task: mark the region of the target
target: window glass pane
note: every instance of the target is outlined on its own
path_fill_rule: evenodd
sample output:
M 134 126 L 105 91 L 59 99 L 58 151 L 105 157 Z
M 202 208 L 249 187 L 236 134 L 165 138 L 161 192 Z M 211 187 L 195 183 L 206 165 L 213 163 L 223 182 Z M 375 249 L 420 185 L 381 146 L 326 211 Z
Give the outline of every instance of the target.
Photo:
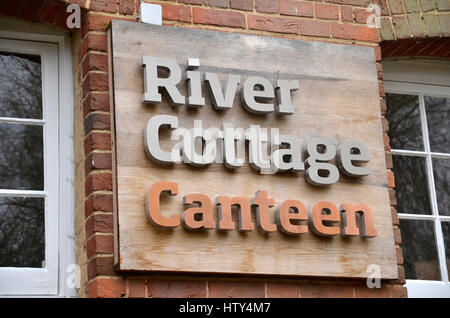
M 450 159 L 442 159 L 432 158 L 434 177 L 438 208 L 440 215 L 450 215 Z
M 425 105 L 429 138 L 430 148 L 432 152 L 450 153 L 450 98 L 443 98 L 424 96 Z
M 442 227 L 442 230 L 444 239 L 445 249 L 446 258 L 447 270 L 450 277 L 450 222 L 443 222 L 441 223 Z
M 45 206 L 43 198 L 32 198 L 0 197 L 0 267 L 36 267 L 41 268 L 45 259 Z
M 43 127 L 39 126 L 0 123 L 0 189 L 14 189 L 43 190 L 44 186 L 43 161 Z
M 394 149 L 399 149 L 423 151 L 424 150 L 422 129 L 421 124 L 419 104 L 419 98 L 415 95 L 409 95 L 386 93 L 387 110 L 386 115 L 389 126 L 390 147 Z
M 42 119 L 42 95 L 41 66 L 40 57 L 33 55 L 23 55 L 10 53 L 0 52 L 0 117 L 9 117 Z
M 406 278 L 407 279 L 436 280 L 441 280 L 439 264 L 434 231 L 434 221 L 424 220 L 409 220 L 401 219 L 400 225 L 402 236 L 402 245 Z
M 394 155 L 393 158 L 393 164 L 395 180 L 395 190 L 397 202 L 397 209 L 399 213 L 422 214 L 431 214 L 431 206 L 429 196 L 425 158 L 421 157 L 402 156 Z

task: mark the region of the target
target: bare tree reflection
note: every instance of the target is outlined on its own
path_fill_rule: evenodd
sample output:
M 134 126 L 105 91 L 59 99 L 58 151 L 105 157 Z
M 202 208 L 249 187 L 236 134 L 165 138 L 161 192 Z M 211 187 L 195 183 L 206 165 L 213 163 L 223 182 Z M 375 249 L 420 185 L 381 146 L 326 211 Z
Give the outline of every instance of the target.
M 42 119 L 42 88 L 40 56 L 9 54 L 11 53 L 0 52 L 0 117 L 9 117 Z
M 44 205 L 44 198 L 0 198 L 0 267 L 42 267 L 42 262 L 45 258 L 45 235 L 44 222 L 45 218 Z
M 424 96 L 425 107 L 426 111 L 427 123 L 429 134 L 429 139 L 431 151 L 434 152 L 450 153 L 450 98 L 443 98 Z
M 438 209 L 440 215 L 450 215 L 450 159 L 440 159 L 432 158 L 435 187 L 437 199 Z
M 410 95 L 392 94 L 386 94 L 387 110 L 386 115 L 389 125 L 389 132 L 390 144 L 393 149 L 424 150 L 423 145 L 423 137 L 422 132 L 418 96 Z
M 394 172 L 396 189 L 397 209 L 399 213 L 424 214 L 431 214 L 431 206 L 429 196 L 425 162 L 425 159 L 421 157 L 415 157 L 394 155 L 393 158 Z
M 404 263 L 406 278 L 411 279 L 436 280 L 441 280 L 438 258 L 435 238 L 433 221 L 417 220 L 408 220 L 402 219 L 400 225 L 402 232 L 402 247 L 404 258 Z

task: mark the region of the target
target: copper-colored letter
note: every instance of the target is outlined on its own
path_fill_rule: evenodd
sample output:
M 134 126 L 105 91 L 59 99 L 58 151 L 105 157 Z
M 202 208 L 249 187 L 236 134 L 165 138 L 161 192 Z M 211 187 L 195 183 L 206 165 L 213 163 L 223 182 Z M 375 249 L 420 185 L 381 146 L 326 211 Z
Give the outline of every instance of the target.
M 183 199 L 184 204 L 198 204 L 198 207 L 191 207 L 187 209 L 182 213 L 181 218 L 182 224 L 186 229 L 190 229 L 215 228 L 215 224 L 212 213 L 212 205 L 209 197 L 203 194 L 187 194 Z M 195 217 L 197 214 L 201 214 L 201 220 L 196 220 Z
M 178 184 L 174 182 L 161 181 L 156 183 L 152 186 L 147 194 L 146 201 L 146 214 L 147 218 L 153 225 L 167 228 L 171 228 L 176 227 L 180 225 L 180 219 L 179 215 L 174 215 L 170 217 L 166 217 L 161 214 L 160 207 L 160 196 L 162 192 L 167 192 L 172 195 L 176 195 L 178 192 Z
M 303 203 L 297 200 L 285 200 L 282 204 L 278 206 L 276 213 L 276 218 L 278 227 L 281 232 L 288 235 L 293 235 L 300 234 L 308 232 L 308 225 L 295 225 L 291 223 L 291 220 L 297 220 L 308 221 L 308 214 L 306 208 Z M 291 209 L 295 210 L 295 212 L 291 213 Z
M 251 219 L 251 211 L 250 202 L 247 198 L 238 196 L 236 197 L 219 196 L 216 200 L 216 204 L 218 207 L 219 220 L 218 225 L 218 229 L 223 230 L 231 230 L 235 229 L 235 224 L 232 219 L 231 208 L 234 204 L 235 205 L 239 206 L 239 231 L 250 231 L 254 229 L 254 225 Z
M 350 236 L 356 236 L 361 234 L 362 237 L 373 237 L 377 236 L 377 232 L 374 226 L 374 222 L 372 210 L 369 205 L 365 204 L 357 204 L 343 203 L 340 207 L 341 212 L 346 216 L 343 218 L 344 226 L 342 232 L 343 235 Z M 356 223 L 356 213 L 360 214 L 361 221 L 360 226 L 361 231 L 357 228 Z
M 331 236 L 336 235 L 340 233 L 340 225 L 325 225 L 324 221 L 328 223 L 333 222 L 333 223 L 340 222 L 340 214 L 338 209 L 333 203 L 326 201 L 319 201 L 311 208 L 309 212 L 310 216 L 309 222 L 312 230 L 315 234 L 323 236 Z M 327 214 L 323 214 L 323 210 L 327 211 Z
M 268 198 L 267 191 L 263 190 L 255 192 L 255 198 L 251 201 L 252 206 L 256 206 L 256 211 L 257 211 L 256 215 L 257 225 L 260 230 L 265 233 L 275 232 L 277 229 L 276 225 L 270 222 L 269 211 L 269 207 L 273 207 L 275 203 L 274 199 Z

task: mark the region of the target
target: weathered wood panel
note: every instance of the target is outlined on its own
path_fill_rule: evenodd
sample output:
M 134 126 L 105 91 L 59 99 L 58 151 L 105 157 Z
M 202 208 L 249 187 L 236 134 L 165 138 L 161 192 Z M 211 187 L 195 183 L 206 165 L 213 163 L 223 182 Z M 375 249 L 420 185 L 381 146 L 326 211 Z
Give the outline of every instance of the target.
M 114 103 L 115 129 L 116 181 L 117 259 L 120 270 L 140 270 L 221 273 L 270 274 L 342 277 L 367 277 L 366 269 L 369 264 L 380 265 L 382 278 L 397 278 L 397 272 L 381 125 L 377 77 L 373 49 L 369 48 L 314 42 L 308 42 L 160 26 L 155 26 L 119 21 L 112 21 L 112 59 L 114 75 Z M 143 133 L 147 121 L 156 114 L 168 114 L 178 116 L 180 127 L 192 128 L 195 119 L 202 119 L 204 128 L 219 127 L 224 122 L 231 122 L 236 127 L 248 128 L 251 124 L 267 128 L 279 128 L 281 133 L 295 136 L 304 143 L 312 136 L 334 137 L 339 141 L 355 139 L 365 143 L 371 154 L 371 175 L 358 179 L 341 176 L 340 181 L 329 187 L 314 187 L 306 182 L 304 172 L 293 174 L 262 175 L 252 170 L 248 164 L 234 171 L 227 170 L 222 164 L 213 164 L 205 168 L 194 168 L 186 164 L 178 164 L 171 167 L 156 165 L 145 154 Z M 161 180 L 179 182 L 179 194 L 161 202 L 163 213 L 169 215 L 183 212 L 182 198 L 185 193 L 204 193 L 212 199 L 220 195 L 252 197 L 257 190 L 266 190 L 277 203 L 287 199 L 299 199 L 308 207 L 318 200 L 331 201 L 337 205 L 344 202 L 369 204 L 373 210 L 378 236 L 370 239 L 341 237 L 323 238 L 310 233 L 295 237 L 289 237 L 278 232 L 265 235 L 257 230 L 249 233 L 209 231 L 188 231 L 181 227 L 168 231 L 154 227 L 146 220 L 144 205 L 145 195 L 152 184 Z M 205 89 L 206 106 L 195 110 L 184 107 L 171 107 L 164 98 L 162 103 L 155 105 L 142 104 L 143 86 L 142 59 L 144 55 L 170 58 L 177 61 L 183 69 L 189 57 L 201 58 L 200 72 L 210 71 L 218 72 L 221 80 L 231 74 L 242 75 L 241 84 L 247 76 L 256 75 L 267 78 L 273 82 L 277 79 L 300 79 L 300 90 L 293 94 L 295 112 L 292 116 L 254 115 L 244 110 L 237 96 L 232 109 L 225 111 L 214 110 Z M 166 137 L 162 143 L 163 148 L 170 149 L 171 142 Z M 184 80 L 179 86 L 180 91 L 188 95 Z

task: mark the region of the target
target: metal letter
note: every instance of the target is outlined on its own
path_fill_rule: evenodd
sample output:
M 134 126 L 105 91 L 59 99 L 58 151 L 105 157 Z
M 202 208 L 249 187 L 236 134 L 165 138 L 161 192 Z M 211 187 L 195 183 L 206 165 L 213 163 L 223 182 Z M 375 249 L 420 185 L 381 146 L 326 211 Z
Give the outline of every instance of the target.
M 178 149 L 173 148 L 171 152 L 166 152 L 161 149 L 159 142 L 159 127 L 166 127 L 170 129 L 174 129 L 178 128 L 178 118 L 174 116 L 168 115 L 154 115 L 148 122 L 144 134 L 144 140 L 146 152 L 149 157 L 156 163 L 165 164 L 176 163 L 180 162 L 180 154 Z
M 233 169 L 244 165 L 244 160 L 241 158 L 237 158 L 236 151 L 236 145 L 235 141 L 244 139 L 244 135 L 243 137 L 242 134 L 236 133 L 231 123 L 222 123 L 223 137 L 223 143 L 224 165 L 228 168 Z
M 178 184 L 174 182 L 168 182 L 162 181 L 154 184 L 147 193 L 146 197 L 145 206 L 146 216 L 150 223 L 156 226 L 167 228 L 172 228 L 176 227 L 180 225 L 180 215 L 175 215 L 168 217 L 162 215 L 160 209 L 160 196 L 162 192 L 168 193 L 175 196 L 178 192 Z
M 255 197 L 251 201 L 252 206 L 256 207 L 256 219 L 258 228 L 264 233 L 276 232 L 277 228 L 276 225 L 270 222 L 269 207 L 274 207 L 275 203 L 274 199 L 268 197 L 267 191 L 262 190 L 255 192 Z
M 298 224 L 299 225 L 292 224 L 291 220 L 306 221 L 308 220 L 308 213 L 306 208 L 303 203 L 297 200 L 285 200 L 282 204 L 277 207 L 276 214 L 276 219 L 279 230 L 283 233 L 287 235 L 296 235 L 308 232 L 308 228 L 307 224 L 302 225 Z M 292 208 L 294 212 L 290 212 Z
M 352 161 L 368 163 L 370 159 L 370 154 L 366 146 L 362 143 L 358 141 L 346 141 L 339 147 L 338 154 L 338 162 L 339 166 L 343 173 L 349 176 L 354 177 L 366 176 L 370 174 L 370 168 L 364 167 L 354 166 Z M 351 153 L 354 149 L 359 153 Z
M 187 106 L 192 107 L 200 107 L 205 105 L 205 100 L 202 95 L 201 80 L 201 76 L 200 72 L 196 71 L 200 65 L 199 59 L 195 58 L 188 58 L 188 71 L 186 72 L 187 76 L 188 96 L 188 102 Z
M 340 222 L 340 214 L 338 209 L 333 203 L 325 201 L 320 201 L 312 206 L 309 212 L 309 223 L 312 231 L 316 234 L 322 236 L 332 236 L 340 234 L 340 225 L 336 224 L 336 223 Z M 328 223 L 334 223 L 330 225 L 324 225 L 324 220 Z M 328 214 L 323 214 L 324 209 Z
M 254 225 L 251 219 L 251 207 L 250 202 L 247 198 L 239 196 L 235 197 L 220 196 L 216 198 L 216 204 L 218 208 L 218 216 L 219 220 L 216 227 L 220 230 L 235 230 L 235 224 L 232 218 L 232 206 L 239 206 L 239 212 L 238 216 L 239 224 L 239 231 L 250 231 L 254 230 Z
M 292 105 L 291 91 L 295 91 L 299 89 L 299 81 L 297 80 L 289 81 L 291 80 L 277 80 L 277 84 L 276 91 L 278 103 L 277 109 L 277 113 L 284 114 L 293 114 L 295 110 L 293 104 Z
M 274 103 L 265 103 L 275 98 L 273 86 L 270 81 L 265 78 L 261 77 L 248 77 L 244 84 L 241 94 L 243 106 L 246 110 L 252 113 L 261 114 L 269 113 L 274 111 Z M 258 90 L 254 89 L 257 88 Z
M 365 204 L 356 204 L 344 203 L 340 205 L 340 209 L 343 215 L 343 223 L 342 235 L 347 236 L 355 236 L 360 235 L 363 237 L 377 237 L 377 232 L 374 226 L 373 212 L 369 205 Z M 356 223 L 356 213 L 360 214 L 361 225 L 360 226 L 361 231 L 357 228 Z
M 176 86 L 181 81 L 181 70 L 178 64 L 173 60 L 148 56 L 143 56 L 144 76 L 144 85 L 145 91 L 143 99 L 145 103 L 158 103 L 162 101 L 162 98 L 159 92 L 160 87 L 165 89 L 168 94 L 170 104 L 173 106 L 181 105 L 185 104 L 185 97 L 181 94 Z M 158 70 L 167 72 L 168 76 L 164 78 L 158 77 Z
M 197 207 L 191 207 L 185 210 L 181 215 L 181 222 L 184 227 L 189 230 L 206 228 L 208 229 L 215 228 L 215 222 L 213 218 L 212 211 L 212 206 L 211 201 L 207 195 L 201 194 L 186 194 L 183 198 L 183 203 L 186 205 L 193 204 L 197 204 Z M 196 220 L 196 215 L 201 215 L 201 220 Z
M 281 171 L 293 170 L 300 171 L 304 171 L 304 164 L 301 157 L 301 147 L 298 139 L 292 136 L 286 135 L 276 135 L 272 137 L 272 143 L 274 146 L 287 145 L 288 148 L 277 149 L 272 153 L 271 157 L 271 161 L 275 168 Z M 285 156 L 291 157 L 289 161 L 284 161 Z
M 309 156 L 305 163 L 310 167 L 306 169 L 306 178 L 309 183 L 318 186 L 323 186 L 330 185 L 337 182 L 339 179 L 339 172 L 336 166 L 332 164 L 324 162 L 331 160 L 336 156 L 336 145 L 337 141 L 332 138 L 317 137 L 310 139 L 307 143 L 307 149 Z M 317 151 L 317 146 L 322 146 L 324 149 L 322 153 Z
M 230 109 L 233 105 L 234 100 L 236 93 L 237 88 L 240 82 L 240 76 L 230 74 L 225 88 L 225 95 L 223 94 L 217 73 L 212 73 L 206 72 L 204 76 L 204 81 L 209 91 L 210 91 L 212 104 L 215 109 L 219 109 L 223 110 Z

